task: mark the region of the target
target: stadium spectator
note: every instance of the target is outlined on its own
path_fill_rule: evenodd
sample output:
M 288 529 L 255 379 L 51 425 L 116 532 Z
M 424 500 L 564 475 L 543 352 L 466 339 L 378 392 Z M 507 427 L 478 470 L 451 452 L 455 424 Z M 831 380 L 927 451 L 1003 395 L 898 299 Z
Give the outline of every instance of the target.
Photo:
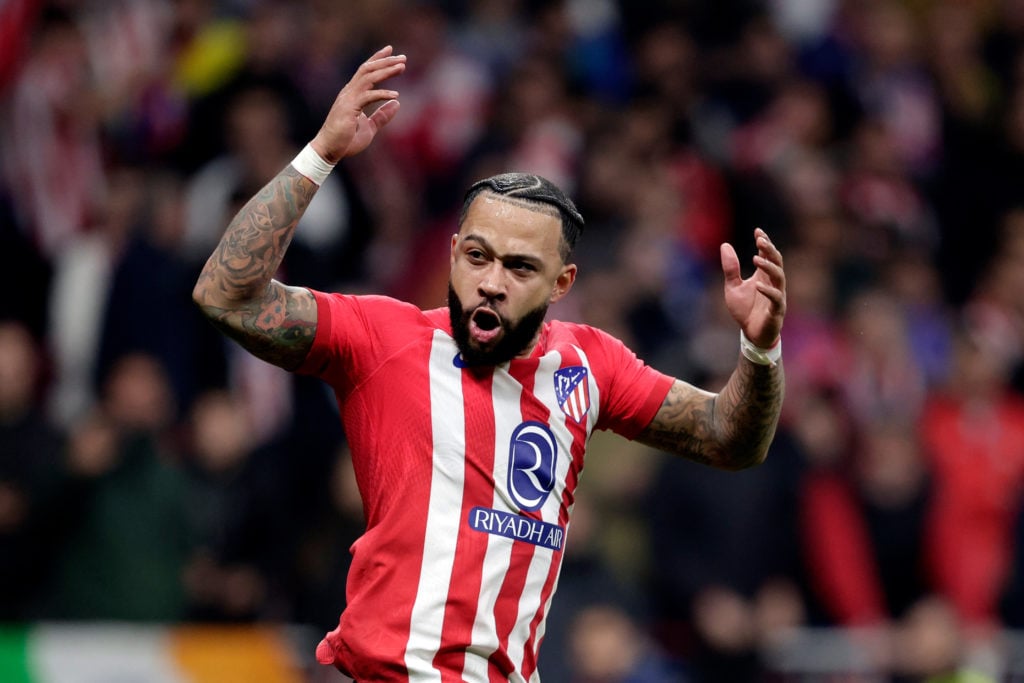
M 15 321 L 0 321 L 0 621 L 17 621 L 39 616 L 39 602 L 53 565 L 53 555 L 62 540 L 61 529 L 68 520 L 62 514 L 64 434 L 49 422 L 39 404 L 44 362 L 37 350 L 37 344 L 23 324 Z

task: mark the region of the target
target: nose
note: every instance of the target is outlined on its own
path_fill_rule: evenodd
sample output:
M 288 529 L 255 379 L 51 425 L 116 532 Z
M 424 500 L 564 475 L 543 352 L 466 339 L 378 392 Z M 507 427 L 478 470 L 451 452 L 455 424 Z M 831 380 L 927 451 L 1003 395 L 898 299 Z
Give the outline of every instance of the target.
M 485 299 L 492 300 L 503 301 L 506 297 L 506 291 L 504 277 L 504 270 L 501 264 L 497 262 L 494 263 L 481 274 L 481 278 L 478 287 L 478 294 Z

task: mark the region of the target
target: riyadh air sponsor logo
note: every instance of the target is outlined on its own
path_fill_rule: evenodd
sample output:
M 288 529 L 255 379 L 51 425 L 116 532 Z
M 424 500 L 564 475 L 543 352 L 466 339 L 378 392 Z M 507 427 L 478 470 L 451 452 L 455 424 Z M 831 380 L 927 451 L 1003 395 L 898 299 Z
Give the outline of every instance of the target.
M 507 482 L 507 489 L 515 503 L 523 510 L 533 511 L 540 508 L 554 487 L 557 455 L 557 446 L 554 436 L 546 424 L 534 421 L 522 422 L 513 432 L 510 441 L 509 464 Z
M 514 503 L 523 511 L 539 510 L 554 488 L 557 458 L 557 443 L 547 424 L 535 421 L 527 421 L 518 425 L 511 435 L 510 442 L 507 490 Z M 470 511 L 467 523 L 474 530 L 529 543 L 556 551 L 561 550 L 566 530 L 560 526 L 512 512 L 477 506 Z
M 561 550 L 565 535 L 564 529 L 560 526 L 520 515 L 478 506 L 470 510 L 468 521 L 471 529 L 529 543 L 556 551 Z
M 564 413 L 580 424 L 585 419 L 590 407 L 588 372 L 587 368 L 580 366 L 572 366 L 557 370 L 554 374 L 554 386 L 556 398 L 560 408 Z

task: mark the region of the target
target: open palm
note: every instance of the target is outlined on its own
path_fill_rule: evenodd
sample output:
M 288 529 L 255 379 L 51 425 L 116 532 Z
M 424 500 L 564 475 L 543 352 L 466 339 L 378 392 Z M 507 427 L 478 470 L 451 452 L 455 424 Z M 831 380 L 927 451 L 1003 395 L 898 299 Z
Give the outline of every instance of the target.
M 728 244 L 723 244 L 720 251 L 723 271 L 725 277 L 724 286 L 725 303 L 728 311 L 740 326 L 746 336 L 756 345 L 767 348 L 773 345 L 779 336 L 786 308 L 785 277 L 781 254 L 764 231 L 759 228 L 754 233 L 758 251 L 754 258 L 755 272 L 747 279 L 742 278 L 739 261 L 734 248 Z

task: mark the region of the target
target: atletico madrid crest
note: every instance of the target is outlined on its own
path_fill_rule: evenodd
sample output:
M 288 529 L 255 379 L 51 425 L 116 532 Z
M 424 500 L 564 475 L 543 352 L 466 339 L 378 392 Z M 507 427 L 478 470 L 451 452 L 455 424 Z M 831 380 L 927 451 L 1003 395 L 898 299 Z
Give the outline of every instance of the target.
M 590 407 L 588 372 L 587 368 L 582 366 L 572 366 L 557 370 L 554 374 L 554 387 L 557 400 L 562 411 L 580 424 L 585 419 Z

